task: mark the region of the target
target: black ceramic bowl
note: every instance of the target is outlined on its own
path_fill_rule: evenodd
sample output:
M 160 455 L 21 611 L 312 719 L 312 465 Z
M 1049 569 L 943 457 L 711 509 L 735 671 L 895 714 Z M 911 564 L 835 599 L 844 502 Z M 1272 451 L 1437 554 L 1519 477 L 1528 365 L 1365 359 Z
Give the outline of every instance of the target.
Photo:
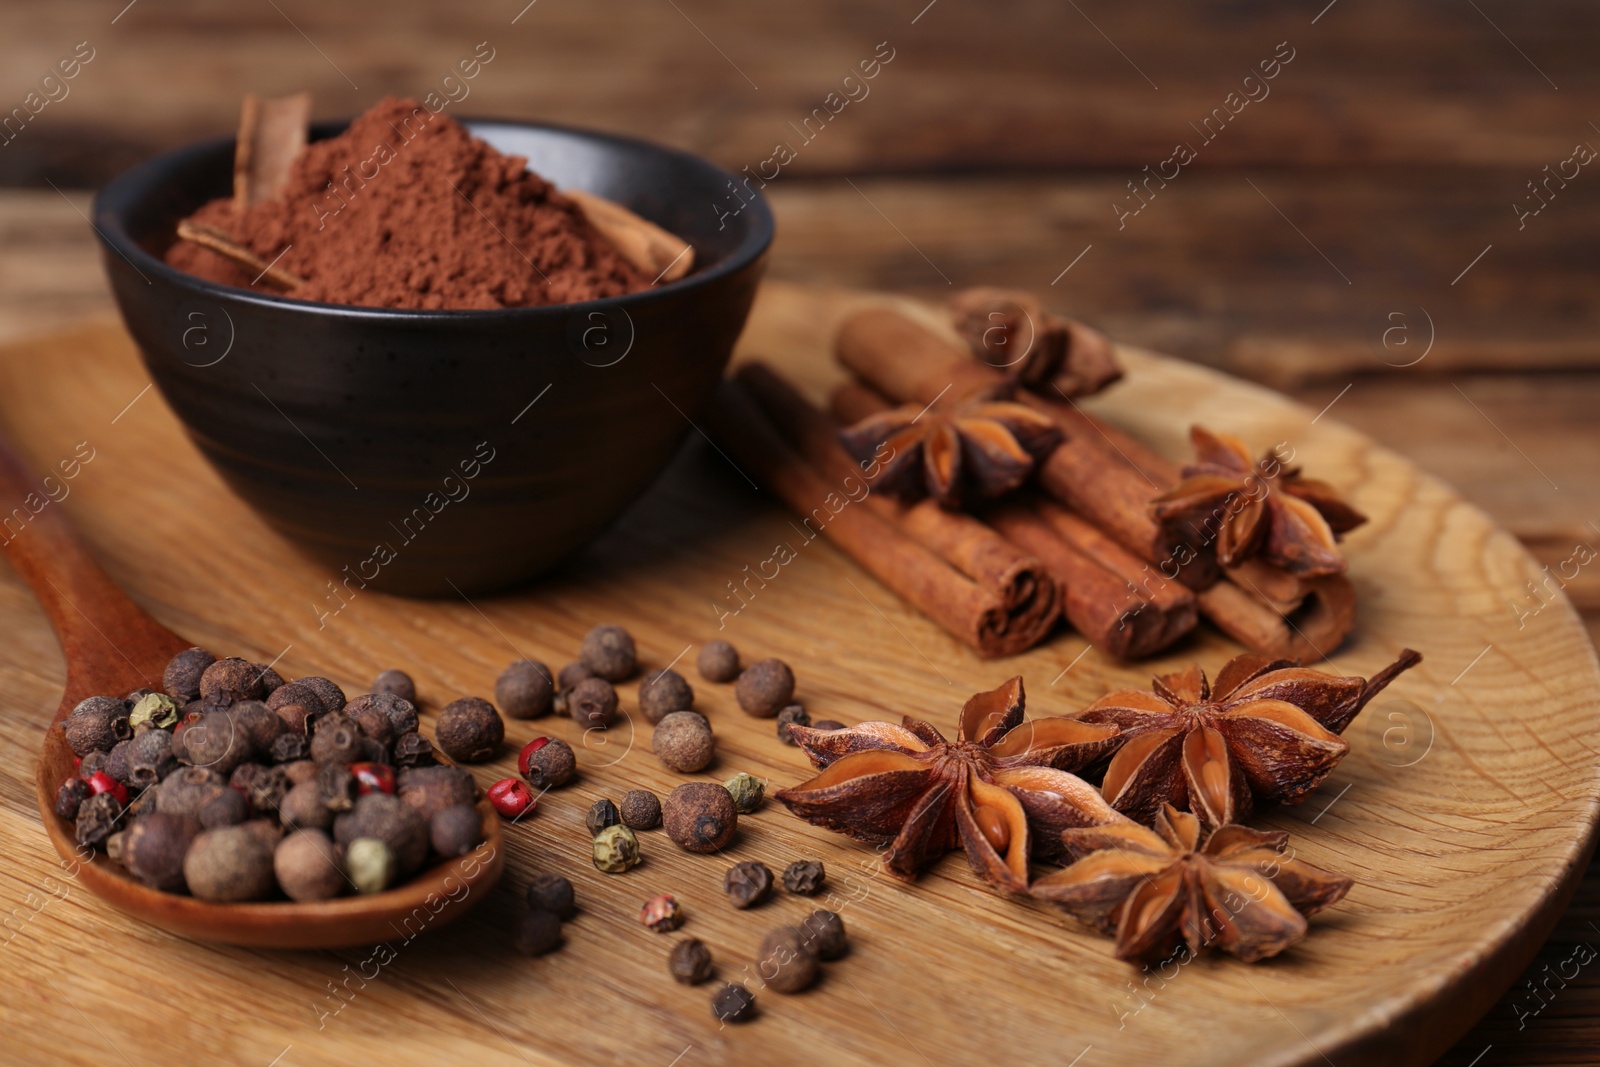
M 759 195 L 736 214 L 726 214 L 730 174 L 697 157 L 634 139 L 528 123 L 468 122 L 470 130 L 563 188 L 585 189 L 619 202 L 694 244 L 697 268 L 683 279 L 639 293 L 577 304 L 496 311 L 381 310 L 293 300 L 217 285 L 175 270 L 160 260 L 179 218 L 230 190 L 233 139 L 218 139 L 165 154 L 119 175 L 95 199 L 94 217 L 115 299 L 157 385 L 200 449 L 231 486 L 277 530 L 327 566 L 335 583 L 416 596 L 501 589 L 543 572 L 592 540 L 661 471 L 713 390 L 749 312 L 773 230 L 771 213 Z

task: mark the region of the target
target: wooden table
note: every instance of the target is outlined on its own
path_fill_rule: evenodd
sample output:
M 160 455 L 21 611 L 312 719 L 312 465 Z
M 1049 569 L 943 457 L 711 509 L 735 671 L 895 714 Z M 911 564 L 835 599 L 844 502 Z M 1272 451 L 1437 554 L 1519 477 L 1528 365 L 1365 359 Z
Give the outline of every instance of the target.
M 0 103 L 8 109 L 82 39 L 96 51 L 62 100 L 49 104 L 0 154 L 0 183 L 31 187 L 0 193 L 0 341 L 110 313 L 78 192 L 152 150 L 230 128 L 239 92 L 314 89 L 320 114 L 350 113 L 387 91 L 426 93 L 481 40 L 496 50 L 457 112 L 542 117 L 633 132 L 704 152 L 734 169 L 761 164 L 779 139 L 801 147 L 768 190 L 781 224 L 771 275 L 793 281 L 906 290 L 929 296 L 970 283 L 1026 285 L 1122 338 L 1267 382 L 1394 447 L 1455 484 L 1552 566 L 1600 536 L 1600 450 L 1595 241 L 1600 234 L 1600 179 L 1588 172 L 1529 191 L 1584 141 L 1600 147 L 1589 110 L 1600 74 L 1590 55 L 1600 13 L 1576 0 L 1521 11 L 1507 4 L 1217 3 L 1149 6 L 1031 0 L 996 8 L 953 1 L 753 7 L 728 0 L 620 0 L 604 10 L 552 1 L 458 8 L 367 0 L 334 6 L 77 3 L 0 11 Z M 1539 986 L 1580 943 L 1600 944 L 1600 873 L 1594 868 L 1544 953 L 1444 1064 L 1583 1063 L 1600 1043 L 1600 969 L 1591 964 L 1563 986 Z M 1264 99 L 1242 108 L 1209 142 L 1193 129 L 1286 40 L 1295 52 Z M 794 130 L 883 41 L 894 54 L 870 88 L 803 145 Z M 1141 212 L 1129 191 L 1183 139 L 1200 148 L 1176 178 L 1143 186 Z M 1600 635 L 1600 572 L 1587 566 L 1564 588 Z M 6 794 L 7 807 L 29 809 L 32 798 Z

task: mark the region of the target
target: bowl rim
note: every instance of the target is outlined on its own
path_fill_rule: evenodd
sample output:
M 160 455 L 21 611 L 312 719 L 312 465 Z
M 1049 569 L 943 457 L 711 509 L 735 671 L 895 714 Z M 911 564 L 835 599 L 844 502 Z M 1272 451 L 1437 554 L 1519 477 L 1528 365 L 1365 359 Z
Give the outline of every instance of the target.
M 96 192 L 91 208 L 91 225 L 103 246 L 123 257 L 137 272 L 161 278 L 164 282 L 208 296 L 288 313 L 330 315 L 357 320 L 416 323 L 515 322 L 568 316 L 575 310 L 629 309 L 667 299 L 741 272 L 760 261 L 774 239 L 775 223 L 769 204 L 758 189 L 739 214 L 751 213 L 746 234 L 734 250 L 704 271 L 692 271 L 682 279 L 631 293 L 578 302 L 498 309 L 435 309 L 381 308 L 299 299 L 220 284 L 174 268 L 133 239 L 124 222 L 125 213 L 159 186 L 176 164 L 235 143 L 234 134 L 193 142 L 155 155 L 120 172 Z M 457 120 L 477 138 L 496 128 L 548 131 L 679 160 L 738 183 L 738 176 L 701 155 L 638 137 L 558 123 L 517 119 L 461 117 Z M 354 118 L 313 122 L 313 134 L 343 131 Z

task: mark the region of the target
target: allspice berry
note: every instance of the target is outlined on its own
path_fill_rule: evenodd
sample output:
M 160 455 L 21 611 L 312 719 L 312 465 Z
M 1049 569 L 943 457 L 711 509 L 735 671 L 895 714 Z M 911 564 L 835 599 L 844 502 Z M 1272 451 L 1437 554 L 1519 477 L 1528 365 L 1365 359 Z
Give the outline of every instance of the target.
M 409 768 L 433 765 L 436 759 L 431 741 L 416 730 L 398 735 L 392 743 L 392 757 L 394 765 L 398 768 Z
M 617 824 L 621 821 L 617 806 L 609 798 L 602 798 L 594 802 L 586 814 L 585 823 L 591 835 L 595 836 L 608 827 Z
M 181 704 L 196 699 L 200 693 L 200 680 L 202 675 L 216 660 L 212 654 L 199 647 L 191 647 L 173 656 L 164 669 L 162 683 L 163 689 Z
M 272 894 L 275 884 L 273 852 L 254 832 L 242 826 L 228 826 L 204 831 L 195 837 L 187 852 L 183 865 L 184 879 L 192 895 L 201 900 L 217 902 L 237 902 L 266 899 Z
M 776 730 L 779 740 L 788 745 L 794 746 L 796 742 L 790 732 L 790 726 L 800 726 L 804 727 L 812 725 L 810 717 L 804 706 L 797 704 L 790 704 L 779 711 L 776 720 Z
M 536 788 L 545 789 L 561 788 L 571 782 L 576 774 L 576 762 L 575 753 L 566 741 L 553 737 L 545 744 L 526 756 L 527 769 L 523 774 L 524 779 Z
M 593 861 L 596 868 L 606 873 L 623 873 L 639 863 L 640 857 L 637 840 L 633 832 L 626 827 L 619 824 L 607 828 L 593 839 L 592 850 Z
M 473 804 L 477 796 L 477 784 L 471 774 L 461 767 L 450 765 L 436 765 L 404 769 L 399 775 L 397 781 L 397 796 L 426 820 L 448 807 Z
M 639 707 L 646 720 L 653 724 L 658 723 L 669 713 L 692 709 L 695 694 L 689 683 L 675 671 L 669 668 L 650 674 L 639 688 Z
M 584 638 L 580 647 L 579 659 L 597 677 L 613 682 L 624 680 L 635 672 L 637 665 L 636 647 L 632 637 L 624 628 L 611 624 L 603 624 L 592 628 Z
M 389 669 L 380 673 L 373 682 L 372 693 L 384 693 L 397 697 L 414 705 L 416 701 L 416 692 L 414 682 L 406 672 L 396 669 Z
M 442 809 L 429 820 L 429 839 L 433 851 L 443 858 L 450 859 L 464 855 L 476 847 L 482 840 L 482 827 L 480 817 L 476 807 L 468 805 L 457 805 Z
M 769 987 L 786 994 L 798 993 L 809 987 L 816 978 L 819 958 L 817 949 L 799 928 L 785 925 L 770 931 L 762 940 L 757 959 L 757 971 Z
M 755 997 L 744 984 L 738 983 L 729 983 L 721 987 L 713 996 L 711 1005 L 714 1016 L 720 1021 L 726 1023 L 743 1023 L 755 1017 Z
M 791 669 L 782 660 L 768 658 L 756 662 L 740 674 L 735 685 L 735 696 L 740 706 L 746 713 L 757 717 L 770 718 L 792 702 L 795 682 Z
M 529 956 L 540 956 L 557 948 L 563 939 L 559 916 L 549 911 L 533 910 L 524 913 L 516 920 L 512 933 L 512 944 L 519 953 Z
M 285 794 L 278 808 L 279 819 L 286 828 L 326 830 L 331 828 L 335 813 L 325 804 L 320 785 L 314 778 L 294 786 Z
M 92 791 L 85 779 L 74 776 L 64 780 L 58 789 L 53 807 L 58 816 L 69 821 L 76 819 L 80 806 L 92 795 Z
M 279 843 L 273 853 L 273 868 L 279 885 L 293 901 L 324 901 L 338 895 L 347 884 L 332 841 L 327 834 L 317 829 L 301 829 L 287 835 Z
M 434 731 L 435 744 L 450 758 L 460 763 L 478 763 L 490 759 L 497 753 L 504 739 L 504 724 L 497 710 L 487 701 L 477 697 L 465 697 L 451 702 L 440 712 Z
M 362 732 L 357 724 L 339 712 L 326 714 L 315 721 L 312 727 L 310 750 L 311 758 L 319 763 L 332 764 L 346 764 L 364 760 L 366 754 Z
M 305 686 L 315 692 L 324 712 L 340 711 L 345 705 L 346 697 L 342 689 L 329 679 L 317 675 L 298 679 L 298 684 Z
M 732 798 L 725 788 L 713 783 L 695 782 L 678 786 L 669 796 L 663 807 L 663 821 L 668 836 L 681 847 L 691 852 L 708 853 L 719 851 L 731 842 L 737 827 L 737 815 Z
M 118 743 L 132 736 L 132 728 L 129 722 L 129 710 L 125 702 L 110 697 L 92 696 L 79 703 L 62 723 L 62 729 L 70 748 L 76 756 L 83 757 L 94 751 L 109 751 Z
M 694 985 L 705 981 L 711 977 L 714 967 L 712 955 L 708 947 L 697 938 L 687 938 L 675 944 L 668 957 L 668 969 L 675 981 L 687 985 Z
M 133 821 L 126 830 L 113 836 L 108 842 L 108 850 L 112 859 L 120 863 L 135 877 L 154 888 L 169 892 L 182 892 L 185 886 L 183 868 L 186 854 L 192 842 L 201 831 L 201 826 L 194 818 L 151 812 Z
M 242 700 L 235 703 L 229 711 L 237 728 L 244 733 L 253 754 L 264 754 L 269 751 L 273 742 L 288 729 L 283 720 L 264 703 L 256 700 Z
M 229 711 L 207 711 L 183 729 L 178 759 L 191 766 L 208 767 L 224 777 L 231 774 L 235 767 L 253 758 L 253 747 L 244 728 L 236 724 Z M 174 747 L 179 749 L 179 740 L 175 738 Z
M 703 645 L 697 656 L 696 665 L 699 674 L 709 682 L 724 683 L 732 681 L 738 677 L 740 670 L 740 662 L 738 652 L 731 643 L 721 640 L 715 640 Z
M 416 731 L 418 727 L 418 714 L 414 705 L 409 701 L 390 694 L 371 693 L 358 696 L 348 702 L 342 711 L 360 730 L 365 736 L 381 742 L 388 742 L 398 735 Z
M 734 907 L 743 910 L 764 902 L 770 895 L 773 883 L 772 871 L 761 861 L 745 861 L 734 865 L 725 872 L 724 889 Z
M 187 767 L 172 773 L 156 787 L 156 810 L 168 814 L 198 817 L 201 809 L 226 789 L 226 784 L 219 774 L 210 768 L 200 767 Z
M 813 860 L 802 860 L 791 863 L 785 870 L 782 877 L 784 886 L 789 892 L 804 896 L 810 896 L 820 891 L 826 880 L 825 868 L 822 862 Z
M 393 853 L 399 876 L 406 877 L 421 867 L 427 856 L 429 845 L 429 825 L 412 806 L 395 796 L 379 792 L 360 795 L 351 810 L 334 818 L 333 839 L 348 848 L 357 838 L 375 838 L 386 844 Z
M 750 814 L 759 809 L 764 799 L 765 781 L 745 772 L 741 772 L 724 782 L 724 786 L 733 798 L 735 809 L 740 814 Z
M 605 729 L 616 720 L 618 705 L 617 693 L 610 682 L 598 677 L 582 680 L 567 695 L 567 713 L 577 724 L 586 729 Z
M 711 763 L 715 750 L 715 740 L 706 718 L 694 711 L 681 711 L 668 714 L 656 726 L 652 736 L 652 749 L 661 762 L 669 768 L 680 773 L 693 773 L 702 770 Z
M 201 826 L 210 829 L 238 825 L 248 820 L 251 815 L 250 803 L 243 793 L 230 787 L 223 789 L 212 799 L 204 804 L 196 814 Z
M 848 950 L 848 940 L 842 918 L 833 911 L 819 909 L 811 913 L 801 924 L 802 931 L 815 948 L 820 959 L 826 961 L 837 959 Z
M 636 831 L 654 830 L 661 825 L 661 804 L 659 798 L 653 793 L 647 790 L 632 790 L 625 794 L 618 808 L 622 824 Z
M 495 702 L 510 718 L 522 720 L 532 719 L 545 715 L 551 710 L 555 687 L 552 674 L 546 665 L 535 660 L 521 659 L 510 664 L 497 679 L 494 690 Z
M 357 837 L 350 841 L 345 849 L 345 874 L 358 892 L 365 895 L 382 892 L 395 882 L 398 875 L 397 862 L 394 852 L 385 841 L 371 837 Z
M 205 669 L 199 679 L 199 697 L 204 699 L 216 696 L 237 700 L 261 700 L 267 696 L 262 667 L 236 656 L 218 660 Z
M 576 913 L 574 890 L 570 881 L 563 876 L 548 872 L 544 872 L 535 875 L 526 889 L 526 901 L 530 909 L 551 912 L 563 920 L 572 918 Z

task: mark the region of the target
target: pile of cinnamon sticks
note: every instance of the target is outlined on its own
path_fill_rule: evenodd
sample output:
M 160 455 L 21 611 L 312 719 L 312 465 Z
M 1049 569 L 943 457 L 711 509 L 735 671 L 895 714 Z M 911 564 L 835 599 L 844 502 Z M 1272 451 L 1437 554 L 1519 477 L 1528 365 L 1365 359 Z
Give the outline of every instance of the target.
M 859 311 L 843 322 L 835 338 L 835 356 L 854 378 L 834 391 L 826 413 L 760 362 L 743 365 L 712 406 L 712 432 L 721 446 L 803 517 L 808 536 L 825 535 L 880 581 L 984 656 L 1014 655 L 1046 639 L 1060 616 L 1101 651 L 1125 660 L 1152 656 L 1182 639 L 1202 617 L 1251 650 L 1273 658 L 1316 659 L 1337 647 L 1354 623 L 1354 588 L 1343 573 L 1303 579 L 1255 558 L 1231 568 L 1218 564 L 1214 524 L 1158 522 L 1150 502 L 1181 481 L 1181 466 L 1070 402 L 1120 377 L 1109 341 L 1081 324 L 1044 313 L 1026 295 L 981 290 L 956 297 L 951 331 L 942 331 L 888 306 Z M 870 489 L 879 458 L 860 461 L 840 444 L 840 429 L 900 404 L 935 406 L 975 395 L 1004 395 L 1054 419 L 1063 439 L 1038 465 L 1033 486 L 968 512 L 945 510 L 930 498 L 906 505 Z M 1025 357 L 997 359 L 1022 344 Z

